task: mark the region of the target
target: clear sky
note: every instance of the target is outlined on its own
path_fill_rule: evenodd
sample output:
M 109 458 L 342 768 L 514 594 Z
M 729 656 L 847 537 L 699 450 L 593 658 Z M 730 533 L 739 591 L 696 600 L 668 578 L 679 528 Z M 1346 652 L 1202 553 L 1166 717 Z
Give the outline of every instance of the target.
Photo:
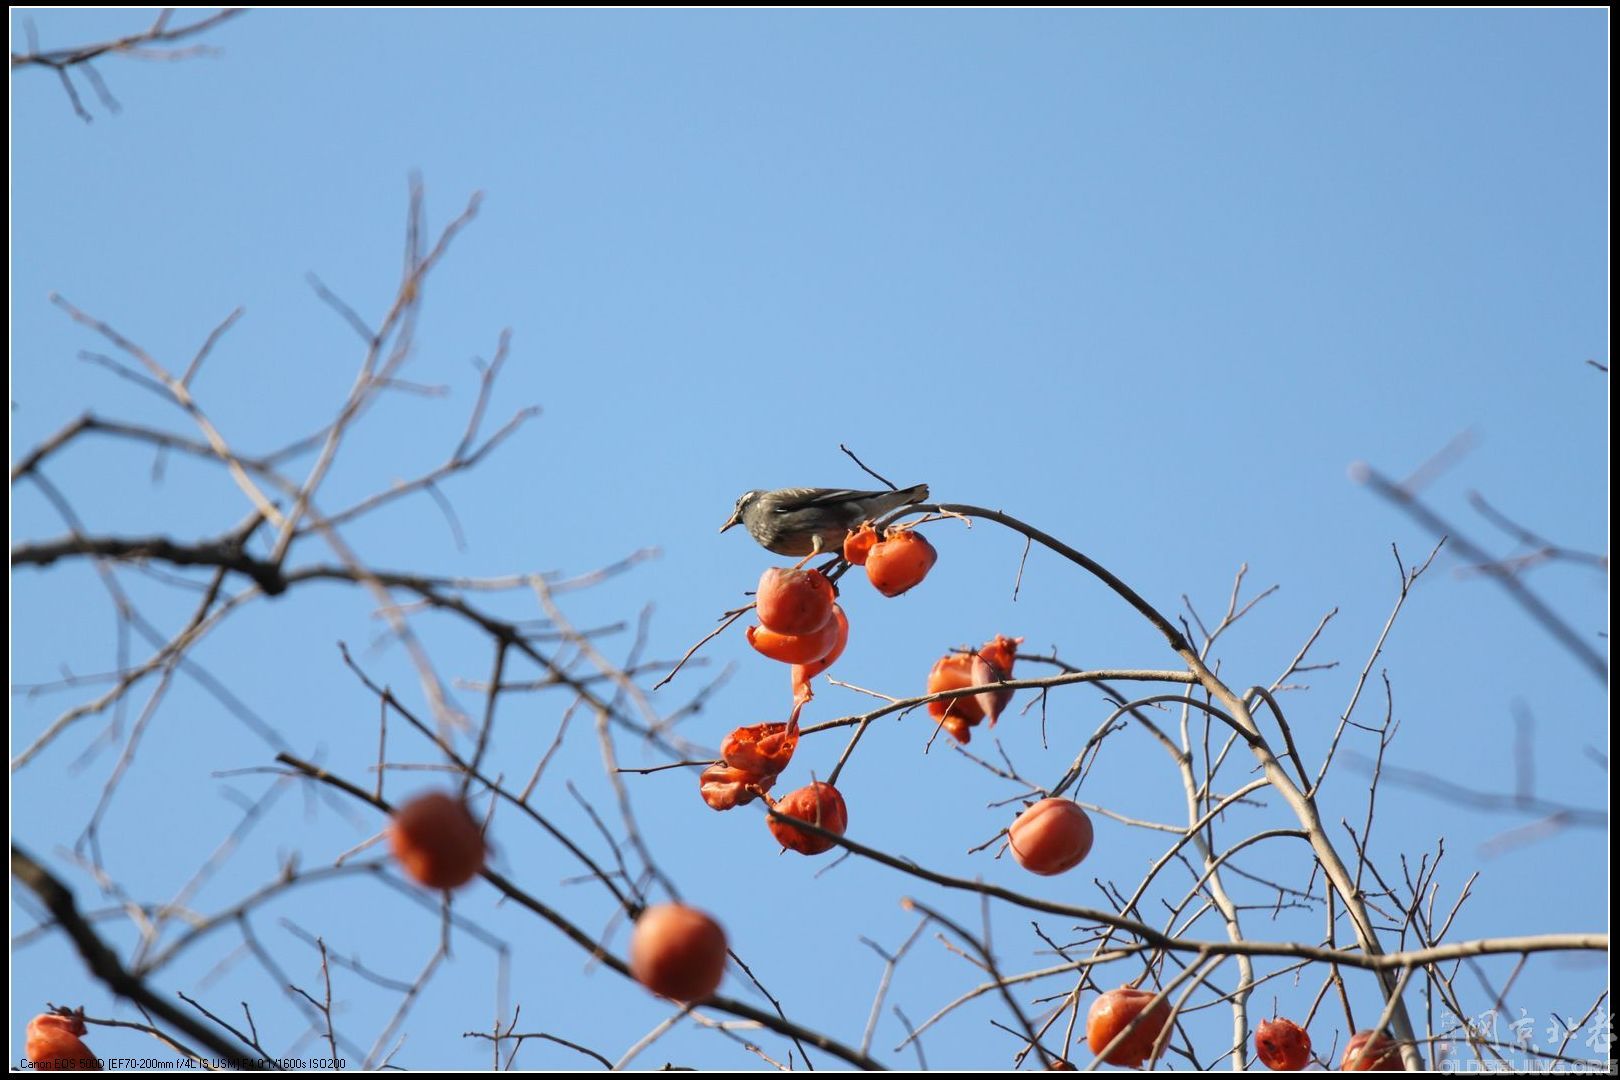
M 449 573 L 583 572 L 648 546 L 662 555 L 567 605 L 581 626 L 631 620 L 651 604 L 647 656 L 676 657 L 751 587 L 769 558 L 739 533 L 714 533 L 745 488 L 867 484 L 839 443 L 900 484 L 929 482 L 936 498 L 1003 508 L 1091 554 L 1164 610 L 1218 618 L 1242 564 L 1249 592 L 1281 586 L 1222 643 L 1222 671 L 1235 686 L 1271 681 L 1329 609 L 1339 610 L 1312 656 L 1339 663 L 1284 700 L 1307 757 L 1319 757 L 1396 597 L 1393 542 L 1410 567 L 1434 540 L 1346 474 L 1355 460 L 1402 478 L 1463 431 L 1474 441 L 1422 494 L 1498 554 L 1516 549 L 1468 505 L 1471 490 L 1557 543 L 1606 553 L 1608 405 L 1608 337 L 1608 15 L 1598 11 L 251 12 L 206 35 L 221 54 L 172 64 L 108 58 L 97 66 L 122 110 L 113 114 L 81 78 L 87 125 L 46 70 L 12 73 L 12 459 L 84 411 L 191 432 L 175 408 L 76 356 L 106 346 L 47 301 L 54 290 L 179 367 L 227 312 L 246 308 L 197 380 L 197 397 L 236 447 L 266 451 L 329 421 L 361 359 L 355 338 L 305 281 L 310 271 L 373 320 L 396 286 L 408 175 L 421 172 L 435 230 L 481 190 L 483 207 L 431 280 L 410 379 L 449 396 L 387 395 L 345 445 L 323 504 L 333 508 L 444 460 L 504 327 L 513 349 L 489 410 L 492 424 L 533 403 L 545 410 L 481 467 L 446 484 L 466 549 L 429 498 L 410 499 L 353 528 L 349 538 L 375 566 Z M 1481 791 L 1511 793 L 1527 755 L 1537 794 L 1582 808 L 1607 805 L 1607 689 L 1492 585 L 1444 554 L 1414 592 L 1376 666 L 1362 721 L 1382 717 L 1386 671 L 1400 728 L 1385 760 Z M 654 850 L 691 900 L 714 911 L 791 1016 L 857 1043 L 882 966 L 858 935 L 894 948 L 914 924 L 898 900 L 915 894 L 978 927 L 978 903 L 854 859 L 834 868 L 774 852 L 752 807 L 719 817 L 698 802 L 689 772 L 628 778 Z M 991 524 L 930 526 L 942 559 L 926 585 L 898 601 L 847 588 L 853 632 L 839 677 L 895 695 L 915 694 L 940 652 L 1005 631 L 1087 667 L 1175 667 L 1161 640 L 1107 590 L 1047 554 L 1032 553 L 1013 601 L 1022 542 Z M 411 669 L 362 594 L 325 586 L 249 609 L 201 647 L 197 659 L 304 754 L 362 781 L 375 754 L 375 702 L 343 667 L 336 642 L 421 704 Z M 1094 906 L 1097 878 L 1132 887 L 1163 837 L 1099 820 L 1097 849 L 1081 871 L 1034 885 L 1008 861 L 964 853 L 1006 824 L 1010 787 L 939 743 L 918 714 L 874 730 L 844 774 L 853 837 L 937 868 Z M 1381 867 L 1446 846 L 1437 886 L 1442 911 L 1479 871 L 1452 938 L 1607 929 L 1606 832 L 1556 828 L 1528 843 L 1498 842 L 1539 815 L 1472 809 L 1385 784 L 1371 841 Z M 172 898 L 273 777 L 217 773 L 267 765 L 274 751 L 184 678 L 167 697 L 109 814 L 108 864 L 135 902 Z M 456 905 L 506 943 L 523 1022 L 617 1056 L 670 1012 L 480 884 Z M 107 441 L 78 444 L 46 469 L 93 533 L 216 535 L 249 509 L 221 472 Z M 433 912 L 369 878 L 308 887 L 258 914 L 255 931 L 301 986 L 319 977 L 304 930 L 390 979 L 411 981 L 437 944 Z M 13 684 L 107 670 L 114 662 L 113 611 L 90 566 L 13 573 Z M 110 903 L 69 854 L 119 756 L 85 722 L 12 780 L 13 836 L 57 870 L 91 909 Z M 380 828 L 374 814 L 290 790 L 191 904 L 210 912 L 237 902 L 290 855 L 320 866 Z M 454 958 L 411 1012 L 396 1062 L 411 1068 L 484 1066 L 497 967 L 488 946 L 458 936 Z M 233 1011 L 246 999 L 271 1047 L 314 1051 L 303 1019 L 228 931 L 199 944 L 154 981 Z M 711 747 L 735 724 L 783 718 L 786 677 L 731 633 L 656 701 L 670 710 L 727 663 L 735 675 L 683 730 Z M 1183 816 L 1180 782 L 1157 750 L 1135 734 L 1113 740 L 1080 796 L 1131 817 Z M 128 1018 L 58 937 L 14 947 L 12 1039 L 47 1000 Z M 498 815 L 496 866 L 598 932 L 602 895 L 556 845 Z M 1074 687 L 1050 697 L 1044 750 L 1035 711 L 997 728 L 1021 771 L 1054 779 L 1109 710 L 1099 695 Z M 1606 983 L 1590 957 L 1541 957 L 1513 981 L 1503 1016 L 1580 1016 Z M 1015 1045 L 1001 1004 L 985 998 L 928 1035 L 929 1064 L 1004 1068 Z M 897 975 L 889 1000 L 917 1022 L 980 980 L 971 966 L 926 936 Z M 1551 564 L 1526 580 L 1606 655 L 1607 577 L 1582 565 Z M 542 696 L 511 702 L 491 754 L 508 779 L 526 774 L 555 733 L 564 702 Z M 107 39 L 146 27 L 150 12 L 12 11 L 14 53 L 31 18 L 43 48 Z M 587 724 L 574 731 L 540 802 L 576 835 L 593 836 L 562 778 L 611 807 Z M 362 1055 L 394 1014 L 400 995 L 345 971 L 333 990 Z M 682 1026 L 638 1064 L 760 1065 L 734 1043 Z M 489 649 L 444 619 L 420 620 L 447 678 L 486 679 Z M 1009 971 L 1049 964 L 1025 911 L 995 910 L 996 948 Z M 1366 816 L 1367 776 L 1346 760 L 1322 794 L 1335 839 Z M 13 752 L 97 686 L 13 699 Z M 64 523 L 32 483 L 13 491 L 13 543 L 62 535 Z M 195 600 L 133 575 L 129 587 L 162 627 L 180 626 Z M 1255 1012 L 1303 1013 L 1320 983 L 1316 972 L 1257 991 Z M 1315 939 L 1321 910 L 1251 917 L 1250 935 Z M 1483 1010 L 1509 977 L 1510 958 L 1463 970 L 1457 984 Z M 1243 868 L 1306 887 L 1300 852 L 1268 845 Z M 787 783 L 827 772 L 844 743 L 807 739 Z M 103 1056 L 161 1053 L 145 1035 L 101 1028 L 91 1042 Z M 812 722 L 865 710 L 871 699 L 828 686 L 809 709 Z M 1275 798 L 1228 823 L 1229 839 L 1290 822 Z M 518 1064 L 570 1068 L 584 1060 L 557 1046 L 526 1045 Z M 892 1013 L 873 1042 L 885 1062 L 911 1064 Z M 1312 1034 L 1343 1047 L 1343 1013 L 1325 1005 Z M 1358 1021 L 1377 1016 L 1370 980 L 1351 977 Z M 522 594 L 489 602 L 513 618 L 538 614 Z M 102 928 L 128 955 L 137 935 L 116 919 Z M 625 744 L 626 763 L 659 763 L 658 751 Z M 399 735 L 400 761 L 433 760 Z M 1535 723 L 1515 750 L 1515 708 Z M 432 782 L 403 772 L 391 794 Z M 13 934 L 35 921 L 14 901 Z

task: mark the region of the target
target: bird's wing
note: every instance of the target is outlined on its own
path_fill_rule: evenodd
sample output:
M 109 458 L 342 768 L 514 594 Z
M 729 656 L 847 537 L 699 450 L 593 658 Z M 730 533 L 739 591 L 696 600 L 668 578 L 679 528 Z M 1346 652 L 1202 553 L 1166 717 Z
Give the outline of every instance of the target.
M 787 513 L 832 504 L 837 504 L 884 494 L 883 492 L 820 488 L 787 488 L 773 492 L 776 513 Z

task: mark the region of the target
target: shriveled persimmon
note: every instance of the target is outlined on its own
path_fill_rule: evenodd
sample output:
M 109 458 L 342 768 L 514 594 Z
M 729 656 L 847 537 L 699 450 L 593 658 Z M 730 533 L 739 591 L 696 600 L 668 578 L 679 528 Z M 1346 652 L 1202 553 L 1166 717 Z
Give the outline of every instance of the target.
M 1082 862 L 1093 847 L 1094 831 L 1089 817 L 1077 803 L 1063 798 L 1046 798 L 1035 803 L 1020 814 L 1008 831 L 1009 843 L 1015 859 L 1023 867 L 1038 875 L 1049 876 L 1065 872 Z
M 1017 647 L 1024 639 L 998 635 L 982 646 L 974 660 L 970 674 L 974 686 L 1009 680 L 1012 676 Z M 1010 703 L 1015 691 L 1005 687 L 980 693 L 974 697 L 992 726 Z
M 849 530 L 844 541 L 842 552 L 845 560 L 854 565 L 865 565 L 871 550 L 881 539 L 871 522 L 866 522 L 856 529 Z
M 771 805 L 778 812 L 815 825 L 841 836 L 847 828 L 847 809 L 842 796 L 831 784 L 815 782 L 790 793 Z M 767 821 L 771 833 L 782 846 L 805 855 L 820 854 L 836 846 L 834 840 L 807 831 L 771 816 Z
M 460 799 L 442 792 L 430 792 L 412 799 L 396 811 L 389 833 L 392 850 L 407 874 L 424 886 L 441 889 L 453 889 L 465 884 L 482 870 L 486 854 L 486 846 L 481 828 Z
M 647 907 L 637 921 L 631 938 L 629 960 L 632 976 L 655 994 L 681 1002 L 696 1002 L 710 997 L 722 982 L 727 959 L 727 939 L 721 926 L 706 913 L 682 904 L 669 903 Z
M 820 629 L 831 617 L 836 594 L 832 584 L 819 570 L 772 567 L 763 571 L 756 593 L 756 612 L 762 626 L 777 633 L 791 635 L 805 635 Z
M 1092 1005 L 1087 1016 L 1087 1042 L 1093 1054 L 1101 1054 L 1111 1042 L 1147 1009 L 1155 993 L 1126 986 L 1103 993 Z M 1160 1001 L 1104 1059 L 1108 1064 L 1126 1067 L 1138 1067 L 1153 1054 L 1155 1046 L 1170 1019 L 1169 1001 Z
M 940 726 L 957 742 L 966 746 L 971 740 L 972 725 L 959 716 L 946 716 L 940 722 Z
M 1312 1046 L 1308 1031 L 1284 1017 L 1260 1021 L 1257 1027 L 1254 1042 L 1259 1061 L 1274 1071 L 1301 1071 L 1311 1062 Z
M 973 699 L 989 722 L 992 727 L 1015 694 L 1011 688 L 999 687 L 974 695 Z M 1001 682 L 1009 678 L 1009 674 L 995 663 L 978 654 L 971 658 L 970 671 L 970 685 L 986 685 Z
M 775 776 L 785 769 L 791 760 L 799 741 L 798 718 L 804 702 L 795 703 L 789 722 L 763 723 L 734 729 L 721 744 L 721 756 L 727 766 L 760 776 Z
M 834 649 L 841 633 L 847 633 L 847 624 L 835 615 L 822 626 L 809 633 L 800 635 L 782 634 L 763 626 L 750 626 L 746 632 L 747 641 L 757 651 L 771 659 L 790 664 L 809 664 L 821 659 Z
M 766 792 L 773 786 L 777 775 L 760 775 L 741 769 L 734 768 L 723 763 L 717 763 L 705 769 L 700 775 L 700 794 L 707 805 L 718 811 L 727 811 L 741 805 L 746 805 Z
M 1025 639 L 1021 637 L 1014 638 L 1003 635 L 998 635 L 980 647 L 979 655 L 1005 672 L 1008 677 L 1013 673 L 1017 648 Z
M 1340 1067 L 1341 1071 L 1405 1071 L 1405 1065 L 1397 1042 L 1382 1034 L 1375 1036 L 1372 1031 L 1364 1030 L 1353 1035 L 1348 1042 Z
M 885 596 L 892 597 L 901 595 L 921 582 L 937 560 L 937 553 L 929 541 L 914 530 L 905 528 L 889 528 L 883 540 L 872 546 L 867 555 L 865 565 L 867 576 L 875 588 Z
M 102 1065 L 81 1039 L 86 1032 L 82 1009 L 75 1012 L 63 1011 L 46 1013 L 36 1016 L 28 1023 L 24 1053 L 36 1071 L 102 1071 Z
M 847 645 L 849 626 L 847 619 L 840 605 L 835 604 L 832 617 L 838 628 L 837 640 L 829 652 L 818 660 L 793 666 L 790 681 L 795 702 L 809 701 L 813 696 L 811 680 L 831 667 L 839 658 Z

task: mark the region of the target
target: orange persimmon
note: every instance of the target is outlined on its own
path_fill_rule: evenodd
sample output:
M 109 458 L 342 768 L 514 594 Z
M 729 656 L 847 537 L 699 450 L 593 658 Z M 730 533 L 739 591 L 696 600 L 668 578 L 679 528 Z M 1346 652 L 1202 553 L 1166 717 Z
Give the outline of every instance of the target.
M 86 1032 L 82 1008 L 76 1012 L 55 1012 L 38 1015 L 28 1023 L 24 1053 L 36 1071 L 102 1071 L 102 1064 L 80 1039 Z
M 747 641 L 757 651 L 771 659 L 790 664 L 809 664 L 821 659 L 834 649 L 842 630 L 847 632 L 847 623 L 834 616 L 817 630 L 801 635 L 782 634 L 763 626 L 749 626 L 746 632 Z
M 865 565 L 871 550 L 880 540 L 872 522 L 865 522 L 857 529 L 848 530 L 842 551 L 846 561 L 853 565 Z
M 485 862 L 486 848 L 481 828 L 460 799 L 442 792 L 430 792 L 412 799 L 397 810 L 389 829 L 392 851 L 408 875 L 424 886 L 441 889 L 453 889 L 465 884 L 481 871 Z
M 1312 1044 L 1307 1031 L 1285 1017 L 1261 1021 L 1256 1030 L 1254 1041 L 1259 1061 L 1274 1071 L 1301 1071 L 1310 1063 L 1312 1055 Z
M 1405 1071 L 1406 1067 L 1398 1045 L 1387 1036 L 1380 1034 L 1375 1037 L 1373 1032 L 1364 1030 L 1353 1035 L 1347 1045 L 1340 1067 L 1341 1071 Z
M 1154 992 L 1128 987 L 1122 987 L 1102 994 L 1087 1013 L 1087 1042 L 1093 1054 L 1099 1054 L 1145 1009 L 1155 996 Z M 1170 1020 L 1169 1001 L 1160 1001 L 1105 1059 L 1109 1065 L 1137 1067 L 1153 1053 L 1155 1045 Z
M 937 560 L 937 552 L 925 538 L 911 529 L 892 528 L 887 531 L 885 539 L 873 546 L 867 554 L 865 565 L 867 576 L 875 588 L 885 596 L 892 597 L 901 595 L 922 581 Z
M 727 959 L 727 943 L 724 931 L 714 919 L 698 910 L 676 902 L 647 907 L 636 922 L 630 943 L 629 960 L 631 973 L 640 983 L 660 996 L 683 1002 L 696 1002 L 710 997 L 722 982 Z
M 847 645 L 849 625 L 846 617 L 840 605 L 834 604 L 832 620 L 837 624 L 838 632 L 835 643 L 829 652 L 819 659 L 808 663 L 794 664 L 790 681 L 796 702 L 807 701 L 813 697 L 811 680 L 832 666 L 841 655 Z
M 790 793 L 772 805 L 776 811 L 813 824 L 841 836 L 847 827 L 847 809 L 841 794 L 829 783 L 815 782 Z M 810 833 L 771 816 L 766 820 L 771 833 L 782 846 L 806 855 L 820 854 L 837 845 L 831 839 Z
M 1008 830 L 1009 845 L 1017 862 L 1026 869 L 1043 876 L 1057 875 L 1071 869 L 1085 859 L 1094 844 L 1094 830 L 1089 817 L 1077 803 L 1063 798 L 1045 798 L 1024 810 Z
M 966 652 L 950 653 L 938 660 L 929 673 L 926 692 L 930 694 L 959 689 L 975 685 L 972 675 L 974 654 Z M 929 715 L 937 720 L 950 716 L 956 717 L 970 725 L 975 725 L 984 717 L 984 711 L 978 700 L 978 694 L 928 702 L 927 708 Z
M 802 701 L 795 704 L 788 722 L 763 723 L 734 729 L 721 744 L 721 756 L 727 766 L 760 776 L 775 776 L 784 770 L 791 760 L 799 741 L 799 715 L 804 705 Z
M 834 586 L 819 570 L 771 567 L 763 571 L 756 593 L 757 615 L 762 626 L 779 634 L 804 635 L 818 630 L 830 620 L 835 597 Z
M 700 775 L 700 794 L 706 804 L 716 811 L 727 811 L 739 805 L 745 805 L 766 792 L 773 786 L 776 778 L 775 774 L 763 776 L 744 770 L 734 768 L 723 763 L 717 763 L 705 769 Z

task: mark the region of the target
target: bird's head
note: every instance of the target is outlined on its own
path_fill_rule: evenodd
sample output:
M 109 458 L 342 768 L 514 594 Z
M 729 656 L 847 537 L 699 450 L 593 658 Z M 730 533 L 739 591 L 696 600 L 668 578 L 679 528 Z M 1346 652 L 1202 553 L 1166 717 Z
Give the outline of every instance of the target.
M 718 531 L 722 533 L 741 522 L 746 511 L 750 504 L 763 493 L 759 491 L 751 490 L 744 493 L 738 498 L 732 514 Z

